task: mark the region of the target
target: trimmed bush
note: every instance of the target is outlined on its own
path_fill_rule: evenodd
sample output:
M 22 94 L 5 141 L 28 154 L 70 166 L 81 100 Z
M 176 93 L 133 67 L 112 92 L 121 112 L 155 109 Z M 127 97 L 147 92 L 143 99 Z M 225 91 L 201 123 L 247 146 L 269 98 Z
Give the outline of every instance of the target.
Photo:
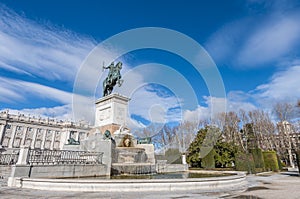
M 281 171 L 283 169 L 283 165 L 281 160 L 278 154 L 276 154 L 277 159 L 278 163 L 279 170 Z
M 240 152 L 238 152 L 235 156 L 235 166 L 237 171 L 247 171 L 249 173 L 255 173 L 255 167 L 254 160 L 252 154 L 248 154 Z
M 256 149 L 251 149 L 250 152 L 252 154 L 255 166 L 257 172 L 261 172 L 264 171 L 265 165 L 263 157 L 262 150 L 259 148 L 254 148 Z
M 165 155 L 164 159 L 166 159 L 168 164 L 182 164 L 181 155 L 180 151 L 179 150 L 179 149 L 174 148 L 170 148 L 165 152 Z
M 205 168 L 206 169 L 211 169 L 215 168 L 215 157 L 214 159 L 215 154 L 215 150 L 213 148 L 205 157 L 201 159 L 201 167 Z
M 266 170 L 270 171 L 274 171 L 275 172 L 279 171 L 278 160 L 277 161 L 277 156 L 275 151 L 264 151 L 263 154 L 265 165 Z
M 297 150 L 296 153 L 296 160 L 298 167 L 298 171 L 300 175 L 300 150 Z

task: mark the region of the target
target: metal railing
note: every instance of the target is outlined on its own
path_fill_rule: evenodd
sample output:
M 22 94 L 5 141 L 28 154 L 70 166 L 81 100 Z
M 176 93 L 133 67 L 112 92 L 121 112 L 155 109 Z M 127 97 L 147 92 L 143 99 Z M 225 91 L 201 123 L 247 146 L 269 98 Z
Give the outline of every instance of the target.
M 0 165 L 12 165 L 16 164 L 16 163 L 18 160 L 19 154 L 1 154 L 0 152 Z
M 48 150 L 34 149 L 30 149 L 29 152 L 29 163 L 30 165 L 39 164 L 47 164 L 45 165 L 54 164 L 102 164 L 102 161 L 103 153 L 97 152 L 78 151 L 56 150 Z

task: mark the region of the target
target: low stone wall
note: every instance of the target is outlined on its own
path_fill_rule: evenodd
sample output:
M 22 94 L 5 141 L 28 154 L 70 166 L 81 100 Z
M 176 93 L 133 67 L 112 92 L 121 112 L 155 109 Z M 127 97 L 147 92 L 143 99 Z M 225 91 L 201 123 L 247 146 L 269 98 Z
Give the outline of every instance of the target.
M 158 160 L 156 166 L 156 172 L 159 173 L 164 173 L 177 172 L 181 172 L 188 171 L 188 164 L 166 164 L 167 161 L 165 160 Z
M 107 175 L 106 172 L 107 169 L 105 165 L 74 165 L 70 164 L 70 165 L 65 164 L 63 165 L 30 165 L 32 166 L 26 165 L 16 165 L 12 166 L 12 176 L 10 177 L 22 177 L 43 178 L 67 178 L 97 176 L 103 176 Z
M 0 187 L 8 186 L 7 185 L 8 178 L 11 174 L 11 166 L 9 165 L 3 166 L 5 165 L 0 165 Z

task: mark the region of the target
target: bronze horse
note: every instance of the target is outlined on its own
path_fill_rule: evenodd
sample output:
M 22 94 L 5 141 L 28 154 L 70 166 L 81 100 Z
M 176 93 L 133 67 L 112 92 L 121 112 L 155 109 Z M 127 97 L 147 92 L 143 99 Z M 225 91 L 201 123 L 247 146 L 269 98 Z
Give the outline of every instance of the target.
M 103 82 L 103 97 L 108 95 L 111 94 L 112 91 L 114 86 L 118 83 L 119 87 L 122 85 L 123 81 L 122 79 L 121 81 L 121 75 L 120 71 L 122 68 L 122 63 L 120 62 L 118 62 L 115 66 L 113 62 L 112 64 L 107 67 L 102 67 L 105 69 L 109 69 L 109 73 L 108 75 Z

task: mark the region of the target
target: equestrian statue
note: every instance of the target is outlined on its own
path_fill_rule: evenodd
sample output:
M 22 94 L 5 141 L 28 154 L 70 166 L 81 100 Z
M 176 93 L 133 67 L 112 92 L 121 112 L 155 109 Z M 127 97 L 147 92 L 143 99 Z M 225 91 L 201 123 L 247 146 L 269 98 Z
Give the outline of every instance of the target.
M 118 62 L 115 66 L 113 61 L 109 66 L 105 67 L 103 65 L 103 69 L 109 69 L 109 71 L 108 75 L 103 82 L 103 97 L 108 95 L 111 94 L 112 91 L 114 86 L 115 86 L 117 83 L 119 87 L 122 85 L 123 81 L 121 78 L 121 74 L 120 71 L 122 68 L 122 63 L 120 62 Z

